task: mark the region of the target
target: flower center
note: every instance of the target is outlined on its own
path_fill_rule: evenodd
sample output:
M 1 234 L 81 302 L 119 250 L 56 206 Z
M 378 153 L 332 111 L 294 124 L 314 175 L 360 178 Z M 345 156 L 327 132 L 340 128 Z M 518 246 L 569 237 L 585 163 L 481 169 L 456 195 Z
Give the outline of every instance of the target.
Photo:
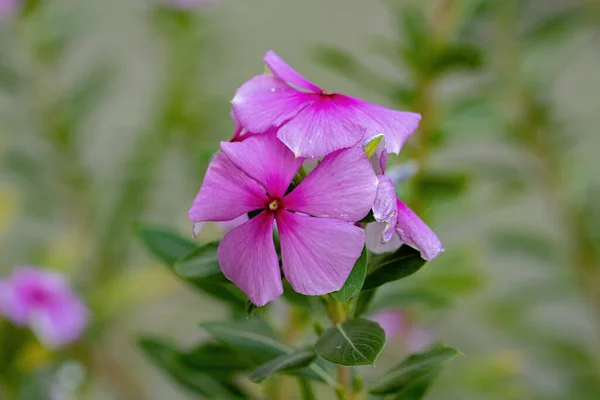
M 268 206 L 271 211 L 275 211 L 280 208 L 280 204 L 279 200 L 275 199 L 268 204 Z

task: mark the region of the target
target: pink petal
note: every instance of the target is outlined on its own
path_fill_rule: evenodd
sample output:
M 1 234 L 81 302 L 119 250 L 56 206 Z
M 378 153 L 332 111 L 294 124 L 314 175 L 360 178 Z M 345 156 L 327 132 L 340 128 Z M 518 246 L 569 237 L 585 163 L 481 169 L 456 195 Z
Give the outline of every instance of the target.
M 83 332 L 86 326 L 88 318 L 88 311 L 82 303 L 70 293 L 63 293 L 61 297 L 56 299 L 55 303 L 43 310 L 32 313 L 30 323 L 32 329 L 41 342 L 50 348 L 56 348 L 68 344 L 77 340 Z
M 274 75 L 283 80 L 298 87 L 306 89 L 316 93 L 321 93 L 322 89 L 310 82 L 290 66 L 279 56 L 273 51 L 269 50 L 263 59 L 269 68 L 274 74 Z
M 283 293 L 283 289 L 278 260 L 273 239 L 273 225 L 274 217 L 272 213 L 264 211 L 252 219 L 227 233 L 219 244 L 218 251 L 218 256 L 223 274 L 237 285 L 250 299 L 256 306 L 263 306 Z
M 366 129 L 363 140 L 379 134 L 385 134 L 387 151 L 393 153 L 398 154 L 402 146 L 417 128 L 421 118 L 420 114 L 409 112 L 392 110 L 375 104 L 369 103 L 359 99 L 339 94 L 336 98 L 336 103 L 341 107 L 345 107 L 351 112 L 356 123 Z
M 386 243 L 382 243 L 382 237 L 387 228 L 387 224 L 378 222 L 367 223 L 365 228 L 366 240 L 366 246 L 368 250 L 376 254 L 380 254 L 397 250 L 402 244 L 399 239 L 398 235 L 393 235 L 390 241 Z
M 262 133 L 273 127 L 278 127 L 294 117 L 314 100 L 311 94 L 301 92 L 293 88 L 277 77 L 261 75 L 249 80 L 238 89 L 232 101 L 233 111 L 239 121 L 249 132 Z
M 403 311 L 394 309 L 384 309 L 369 317 L 369 319 L 378 323 L 385 332 L 387 340 L 393 340 L 400 334 L 407 329 L 406 319 L 406 315 Z
M 337 104 L 334 96 L 321 96 L 317 94 L 304 94 L 313 101 L 309 106 L 280 128 L 277 135 L 294 153 L 298 157 L 312 158 L 324 156 L 337 150 L 355 146 L 362 138 L 366 131 L 355 120 L 351 111 Z
M 384 175 L 378 176 L 379 183 L 375 200 L 373 207 L 373 215 L 376 221 L 385 223 L 385 229 L 382 235 L 381 243 L 388 243 L 393 236 L 397 221 L 398 210 L 396 200 L 397 200 L 395 190 L 394 184 L 390 178 Z
M 436 257 L 444 250 L 441 243 L 435 233 L 409 208 L 404 204 L 401 200 L 397 199 L 398 211 L 398 221 L 396 229 L 401 241 L 420 251 L 423 259 L 427 260 L 431 260 Z
M 373 205 L 377 191 L 378 181 L 365 154 L 364 150 L 359 147 L 338 151 L 327 156 L 323 160 L 284 200 L 284 207 L 289 210 L 297 211 L 319 217 L 325 217 L 339 219 L 352 222 L 357 221 L 366 216 Z
M 291 213 L 284 210 L 277 215 L 277 224 L 280 236 L 282 261 L 284 273 L 294 290 L 299 293 L 309 295 L 320 295 L 339 290 L 344 284 L 356 261 L 361 254 L 365 238 L 364 231 L 350 223 L 334 219 L 316 218 Z
M 293 153 L 278 139 L 274 135 L 266 134 L 262 134 L 248 139 L 242 142 L 233 143 L 225 142 L 221 142 L 221 149 L 237 167 L 262 185 L 267 191 L 270 196 L 282 197 L 285 193 L 292 180 L 302 164 L 303 159 L 299 158 L 295 158 Z
M 201 188 L 188 214 L 190 220 L 194 222 L 209 221 L 227 221 L 232 220 L 245 213 L 259 209 L 264 208 L 268 201 L 268 198 L 257 182 L 250 178 L 234 165 L 225 154 L 219 152 L 211 163 L 208 169 Z

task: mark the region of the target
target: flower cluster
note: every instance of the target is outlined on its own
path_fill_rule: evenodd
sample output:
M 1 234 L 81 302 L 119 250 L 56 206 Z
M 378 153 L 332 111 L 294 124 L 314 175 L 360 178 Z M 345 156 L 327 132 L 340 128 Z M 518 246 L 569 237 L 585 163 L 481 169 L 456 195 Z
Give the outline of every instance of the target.
M 365 245 L 365 231 L 359 222 L 372 211 L 376 222 L 367 227 L 368 243 L 390 244 L 401 241 L 419 250 L 424 259 L 430 260 L 443 250 L 435 234 L 403 203 L 396 196 L 393 182 L 385 173 L 388 152 L 398 153 L 404 143 L 417 127 L 420 119 L 419 114 L 392 110 L 348 96 L 325 91 L 304 78 L 270 50 L 264 59 L 271 73 L 254 77 L 239 88 L 232 101 L 236 132 L 230 142 L 221 142 L 221 150 L 210 164 L 202 186 L 189 212 L 189 219 L 198 225 L 206 221 L 243 221 L 225 235 L 219 246 L 218 256 L 223 273 L 246 293 L 254 304 L 262 306 L 283 293 L 281 269 L 294 290 L 305 295 L 320 295 L 339 290 L 343 285 Z M 367 158 L 365 147 L 376 138 L 379 144 L 371 159 Z M 305 178 L 303 164 L 313 165 L 319 163 Z M 278 233 L 280 249 L 278 253 L 273 236 L 274 225 Z
M 29 326 L 43 344 L 50 348 L 60 347 L 78 339 L 85 327 L 88 315 L 88 311 L 80 299 L 74 294 L 65 278 L 58 273 L 32 267 L 18 267 L 13 272 L 11 276 L 6 279 L 0 280 L 0 314 L 18 326 Z

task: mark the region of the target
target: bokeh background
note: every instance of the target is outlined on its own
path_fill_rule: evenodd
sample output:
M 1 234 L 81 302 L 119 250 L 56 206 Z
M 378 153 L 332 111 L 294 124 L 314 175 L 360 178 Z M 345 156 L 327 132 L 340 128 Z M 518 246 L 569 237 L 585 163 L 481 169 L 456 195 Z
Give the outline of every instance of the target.
M 133 234 L 136 223 L 153 223 L 192 233 L 186 214 L 212 154 L 233 134 L 229 102 L 240 83 L 263 71 L 262 56 L 270 48 L 320 86 L 391 107 L 423 113 L 422 125 L 392 164 L 414 163 L 419 171 L 399 188 L 403 197 L 438 233 L 447 251 L 412 278 L 383 287 L 374 303 L 379 307 L 403 309 L 435 338 L 459 348 L 466 355 L 450 363 L 428 397 L 432 400 L 597 400 L 600 396 L 600 124 L 600 3 L 593 0 L 328 0 L 214 0 L 188 9 L 148 0 L 43 0 L 26 2 L 19 13 L 2 15 L 0 26 L 0 273 L 7 274 L 15 265 L 34 264 L 66 272 L 91 308 L 94 320 L 82 342 L 66 354 L 71 370 L 85 382 L 74 399 L 196 399 L 178 387 L 146 360 L 135 343 L 140 333 L 166 336 L 183 345 L 204 336 L 197 323 L 221 318 L 225 307 L 190 290 L 145 253 Z M 60 356 L 34 347 L 23 358 L 23 370 L 32 375 L 31 382 Z M 208 226 L 196 240 L 203 242 L 222 236 L 218 226 Z M 387 350 L 379 362 L 385 366 L 398 360 L 396 353 Z

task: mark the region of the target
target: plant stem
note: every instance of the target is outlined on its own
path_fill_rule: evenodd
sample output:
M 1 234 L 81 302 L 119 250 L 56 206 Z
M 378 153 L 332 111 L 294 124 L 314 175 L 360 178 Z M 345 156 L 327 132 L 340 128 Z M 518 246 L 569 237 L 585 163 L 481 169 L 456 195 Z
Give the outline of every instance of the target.
M 351 372 L 349 366 L 337 365 L 337 377 L 338 389 L 336 392 L 339 400 L 350 400 L 353 396 L 353 389 L 351 383 Z M 336 301 L 333 297 L 329 296 L 327 298 L 327 308 L 328 314 L 334 326 L 341 324 L 347 319 L 349 314 L 347 305 L 344 303 Z
M 304 400 L 315 400 L 317 399 L 312 386 L 311 382 L 306 379 L 302 378 L 298 378 L 297 381 L 299 385 L 300 389 L 301 399 Z

